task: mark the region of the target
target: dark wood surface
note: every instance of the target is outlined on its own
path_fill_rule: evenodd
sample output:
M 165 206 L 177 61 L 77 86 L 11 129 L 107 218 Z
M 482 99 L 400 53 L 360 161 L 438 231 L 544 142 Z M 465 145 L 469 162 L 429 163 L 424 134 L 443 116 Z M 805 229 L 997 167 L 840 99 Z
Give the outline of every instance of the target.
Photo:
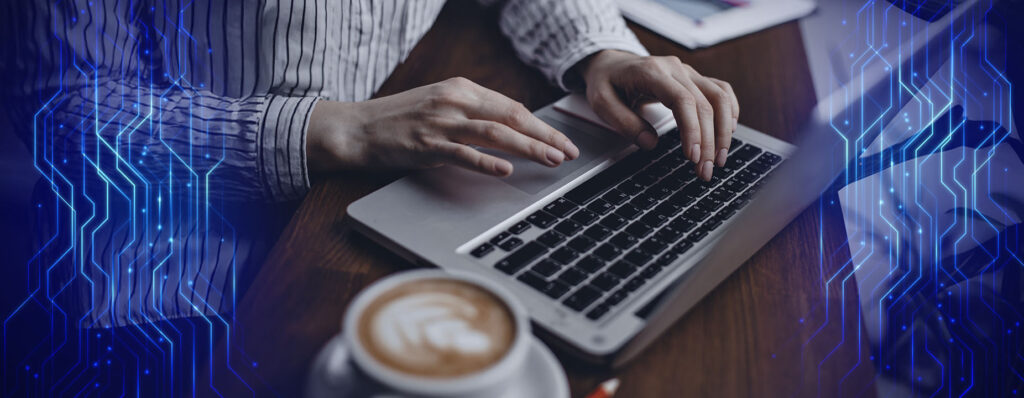
M 617 375 L 622 380 L 621 397 L 668 396 L 807 396 L 870 395 L 874 372 L 858 327 L 860 314 L 846 309 L 857 308 L 855 287 L 836 283 L 826 288 L 822 279 L 850 261 L 838 207 L 827 200 L 807 210 L 634 361 L 618 371 L 591 367 L 558 353 L 568 375 L 573 397 L 583 396 L 603 380 Z M 231 370 L 219 362 L 208 373 L 223 396 L 260 395 L 299 396 L 312 359 L 325 342 L 338 332 L 347 302 L 363 287 L 377 279 L 412 265 L 352 230 L 342 219 L 348 204 L 402 175 L 351 171 L 316 181 L 237 307 L 237 321 L 215 349 L 214 358 L 230 354 Z M 740 122 L 790 142 L 813 105 L 814 94 L 797 24 L 789 23 L 706 49 L 691 52 L 642 28 L 631 26 L 653 55 L 676 55 L 704 74 L 732 82 L 742 107 Z M 498 31 L 495 12 L 467 2 L 452 2 L 444 10 L 433 28 L 383 86 L 378 97 L 461 75 L 519 101 L 534 110 L 564 95 L 536 72 L 517 60 L 511 47 Z

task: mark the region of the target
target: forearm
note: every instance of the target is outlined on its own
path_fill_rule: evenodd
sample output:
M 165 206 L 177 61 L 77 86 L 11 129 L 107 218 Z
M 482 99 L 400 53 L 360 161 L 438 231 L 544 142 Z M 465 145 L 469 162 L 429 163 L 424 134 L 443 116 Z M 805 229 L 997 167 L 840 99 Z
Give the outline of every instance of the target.
M 648 55 L 646 50 L 627 27 L 614 2 L 609 0 L 588 1 L 572 0 L 511 0 L 501 5 L 500 27 L 503 33 L 509 37 L 521 59 L 540 70 L 554 83 L 568 91 L 581 89 L 577 81 L 566 79 L 574 65 L 600 50 L 621 50 L 640 55 Z

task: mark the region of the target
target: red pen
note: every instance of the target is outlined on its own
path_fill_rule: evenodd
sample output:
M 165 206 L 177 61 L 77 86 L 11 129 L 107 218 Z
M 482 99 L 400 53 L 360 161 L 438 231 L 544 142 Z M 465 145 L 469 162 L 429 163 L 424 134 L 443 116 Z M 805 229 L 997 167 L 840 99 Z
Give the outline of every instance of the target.
M 612 378 L 600 384 L 596 389 L 586 396 L 586 398 L 609 398 L 613 397 L 618 388 L 620 384 L 620 380 L 617 378 Z

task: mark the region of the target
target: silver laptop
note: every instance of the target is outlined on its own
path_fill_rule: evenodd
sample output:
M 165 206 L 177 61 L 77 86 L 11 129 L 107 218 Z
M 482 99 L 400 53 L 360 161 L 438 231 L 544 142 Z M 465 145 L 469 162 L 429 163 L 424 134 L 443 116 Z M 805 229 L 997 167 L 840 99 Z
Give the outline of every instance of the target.
M 683 155 L 672 122 L 656 128 L 663 134 L 656 149 L 642 152 L 604 128 L 578 117 L 578 97 L 560 100 L 562 112 L 552 105 L 538 110 L 535 115 L 566 134 L 582 150 L 579 158 L 553 169 L 497 153 L 515 164 L 515 174 L 503 180 L 452 167 L 421 171 L 393 183 L 349 205 L 348 216 L 357 229 L 396 253 L 420 265 L 470 272 L 502 283 L 523 303 L 542 335 L 557 346 L 590 361 L 619 366 L 635 356 L 761 247 L 822 193 L 843 169 L 852 153 L 830 123 L 847 115 L 862 115 L 872 98 L 906 102 L 912 95 L 890 96 L 894 89 L 889 71 L 871 67 L 833 95 L 821 101 L 803 131 L 801 149 L 742 125 L 736 130 L 726 166 L 716 168 L 712 183 L 700 181 Z M 946 28 L 924 33 L 900 52 L 908 55 L 892 66 L 909 69 L 912 61 L 925 66 L 920 57 L 945 57 L 950 25 L 974 7 L 960 7 L 939 23 Z M 869 120 L 883 125 L 895 115 L 884 112 Z

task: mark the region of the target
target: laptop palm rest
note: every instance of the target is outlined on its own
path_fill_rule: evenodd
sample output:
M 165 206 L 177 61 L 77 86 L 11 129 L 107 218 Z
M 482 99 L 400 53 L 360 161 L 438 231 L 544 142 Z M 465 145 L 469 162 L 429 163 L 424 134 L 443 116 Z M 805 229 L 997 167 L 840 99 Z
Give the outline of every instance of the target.
M 531 195 L 536 194 L 567 177 L 582 167 L 603 156 L 607 155 L 611 150 L 625 147 L 625 142 L 617 137 L 610 134 L 599 135 L 586 132 L 552 118 L 546 118 L 545 121 L 566 135 L 580 150 L 581 156 L 574 160 L 564 162 L 560 165 L 552 168 L 535 162 L 492 149 L 481 149 L 481 151 L 507 160 L 513 164 L 514 170 L 511 176 L 499 180 Z

